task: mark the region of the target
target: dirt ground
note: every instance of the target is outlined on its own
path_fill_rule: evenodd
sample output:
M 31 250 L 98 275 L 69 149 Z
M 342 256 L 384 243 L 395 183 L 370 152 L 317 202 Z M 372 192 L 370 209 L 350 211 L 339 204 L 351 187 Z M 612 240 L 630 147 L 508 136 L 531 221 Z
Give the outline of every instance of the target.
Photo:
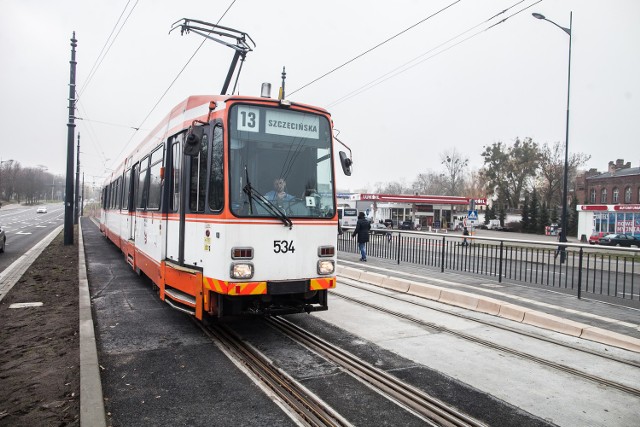
M 78 251 L 77 228 L 73 245 L 63 246 L 63 232 L 50 244 L 0 303 L 0 426 L 58 426 L 79 425 L 79 407 L 80 373 L 79 360 Z M 8 308 L 12 303 L 43 302 L 43 306 L 27 308 Z

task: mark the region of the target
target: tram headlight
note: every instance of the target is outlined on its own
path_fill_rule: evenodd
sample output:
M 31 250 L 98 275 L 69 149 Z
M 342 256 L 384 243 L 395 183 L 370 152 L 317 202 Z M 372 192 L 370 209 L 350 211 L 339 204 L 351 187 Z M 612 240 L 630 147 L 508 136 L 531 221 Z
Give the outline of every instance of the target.
M 325 275 L 332 274 L 335 270 L 335 265 L 333 260 L 319 260 L 317 264 L 317 271 L 319 275 Z
M 232 263 L 231 266 L 230 276 L 235 279 L 248 279 L 252 278 L 254 273 L 254 269 L 253 264 L 249 263 Z

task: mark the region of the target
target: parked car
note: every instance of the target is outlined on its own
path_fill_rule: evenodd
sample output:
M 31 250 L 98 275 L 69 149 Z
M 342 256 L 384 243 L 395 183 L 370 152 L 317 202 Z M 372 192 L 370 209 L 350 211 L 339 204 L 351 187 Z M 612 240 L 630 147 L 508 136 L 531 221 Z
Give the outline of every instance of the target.
M 372 223 L 371 225 L 370 234 L 385 234 L 390 231 L 384 224 L 380 223 Z
M 503 228 L 499 219 L 490 219 L 487 225 L 487 229 L 500 231 Z
M 414 228 L 413 222 L 411 221 L 404 221 L 400 224 L 399 228 L 402 230 L 413 230 Z
M 593 245 L 598 244 L 600 239 L 606 236 L 609 233 L 603 232 L 594 232 L 589 238 L 588 240 L 589 244 Z
M 41 206 L 39 207 L 38 207 L 36 212 L 39 213 L 47 213 L 47 209 L 46 206 Z
M 5 249 L 6 241 L 6 237 L 4 229 L 3 230 L 1 226 L 0 229 L 0 253 L 4 253 Z
M 608 234 L 603 237 L 599 239 L 599 244 L 609 246 L 620 246 L 627 247 L 636 246 L 640 247 L 640 239 L 632 235 L 620 234 Z
M 386 226 L 390 225 L 392 229 L 394 227 L 394 223 L 392 219 L 385 219 L 384 222 L 385 226 Z

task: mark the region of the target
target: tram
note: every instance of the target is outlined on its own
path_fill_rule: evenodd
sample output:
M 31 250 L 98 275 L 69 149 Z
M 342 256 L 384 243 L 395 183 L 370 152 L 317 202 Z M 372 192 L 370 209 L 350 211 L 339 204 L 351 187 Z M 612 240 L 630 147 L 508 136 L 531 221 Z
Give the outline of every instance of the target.
M 271 315 L 326 310 L 328 289 L 336 287 L 336 251 L 338 223 L 335 182 L 333 125 L 330 114 L 324 109 L 269 96 L 264 90 L 262 96 L 214 95 L 191 96 L 176 106 L 124 160 L 110 175 L 103 186 L 100 229 L 122 252 L 125 260 L 137 272 L 148 276 L 157 289 L 161 300 L 200 319 L 206 314 L 217 317 L 251 314 Z M 338 159 L 345 174 L 351 174 L 351 157 L 341 151 Z M 209 23 L 214 33 L 219 27 Z

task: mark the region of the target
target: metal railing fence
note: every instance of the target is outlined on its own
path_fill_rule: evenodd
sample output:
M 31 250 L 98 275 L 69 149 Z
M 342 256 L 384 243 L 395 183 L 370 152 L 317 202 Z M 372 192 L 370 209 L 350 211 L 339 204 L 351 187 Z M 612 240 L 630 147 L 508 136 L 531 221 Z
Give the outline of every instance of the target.
M 407 263 L 439 268 L 441 272 L 456 271 L 494 277 L 500 282 L 506 279 L 512 281 L 565 289 L 574 291 L 580 299 L 582 292 L 640 302 L 640 281 L 638 266 L 640 259 L 640 249 L 594 246 L 584 244 L 543 242 L 539 241 L 418 232 L 393 230 L 391 234 L 387 233 L 371 234 L 367 249 L 367 256 Z M 351 230 L 345 229 L 343 234 L 338 237 L 338 252 L 359 253 L 356 239 L 351 237 Z

